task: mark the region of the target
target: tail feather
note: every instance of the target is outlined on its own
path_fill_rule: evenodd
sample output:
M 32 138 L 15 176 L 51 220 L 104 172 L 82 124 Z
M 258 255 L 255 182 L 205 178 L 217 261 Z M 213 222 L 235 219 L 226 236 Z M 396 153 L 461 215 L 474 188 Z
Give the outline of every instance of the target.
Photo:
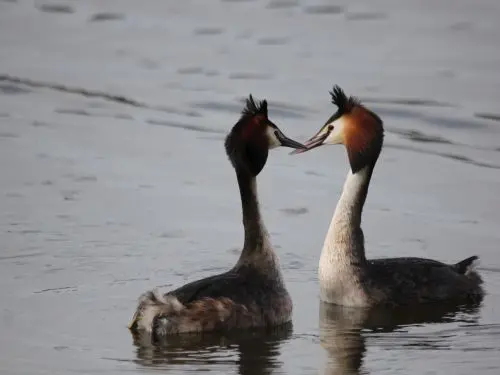
M 163 295 L 156 290 L 145 292 L 139 299 L 137 309 L 129 326 L 133 333 L 145 332 L 156 337 L 161 337 L 173 334 L 192 332 L 207 332 L 222 329 L 263 326 L 264 322 L 259 314 L 251 313 L 245 305 L 239 304 L 228 298 L 224 297 L 214 298 L 206 297 L 183 305 L 175 296 L 167 294 Z
M 475 271 L 476 268 L 479 263 L 479 257 L 477 256 L 472 256 L 470 257 L 465 259 L 459 262 L 454 265 L 453 266 L 458 273 L 467 276 L 472 272 Z
M 145 293 L 139 297 L 137 309 L 128 327 L 133 330 L 143 330 L 148 332 L 152 331 L 155 319 L 160 316 L 164 317 L 168 319 L 168 315 L 177 315 L 186 307 L 174 296 L 168 295 L 164 295 L 157 289 Z

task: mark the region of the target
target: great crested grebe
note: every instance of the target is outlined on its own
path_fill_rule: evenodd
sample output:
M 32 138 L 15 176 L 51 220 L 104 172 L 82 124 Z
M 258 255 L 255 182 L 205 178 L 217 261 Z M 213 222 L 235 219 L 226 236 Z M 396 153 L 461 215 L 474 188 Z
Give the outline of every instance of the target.
M 395 258 L 367 260 L 365 255 L 364 236 L 361 227 L 361 216 L 372 174 L 383 145 L 384 130 L 382 120 L 353 97 L 347 97 L 341 87 L 335 86 L 331 93 L 332 103 L 339 108 L 326 122 L 316 134 L 305 143 L 307 150 L 294 150 L 291 154 L 304 152 L 326 144 L 343 144 L 347 152 L 350 168 L 325 239 L 319 263 L 319 271 L 320 297 L 322 301 L 340 305 L 366 307 L 377 305 L 409 305 L 417 303 L 470 300 L 480 299 L 483 295 L 482 279 L 474 269 L 474 264 L 478 257 L 473 256 L 454 264 L 447 264 L 434 260 L 418 258 Z
M 277 326 L 291 321 L 292 311 L 292 302 L 284 283 L 279 264 L 279 260 L 272 247 L 260 213 L 257 195 L 256 178 L 265 165 L 270 149 L 280 146 L 295 148 L 306 148 L 303 145 L 285 136 L 277 126 L 268 119 L 267 100 L 256 103 L 250 94 L 240 118 L 226 138 L 225 143 L 225 150 L 236 172 L 241 197 L 244 232 L 244 243 L 241 255 L 235 266 L 227 272 L 192 282 L 172 291 L 162 294 L 156 290 L 149 291 L 141 295 L 138 301 L 138 307 L 128 327 L 134 332 L 147 332 L 156 337 L 192 332 L 225 331 L 233 329 L 242 329 Z

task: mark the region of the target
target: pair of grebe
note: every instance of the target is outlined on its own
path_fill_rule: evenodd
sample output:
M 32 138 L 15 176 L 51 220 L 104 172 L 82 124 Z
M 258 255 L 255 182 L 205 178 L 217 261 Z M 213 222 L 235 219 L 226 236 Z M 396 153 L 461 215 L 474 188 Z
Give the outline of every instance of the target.
M 256 178 L 265 165 L 270 149 L 281 146 L 294 148 L 293 153 L 301 153 L 328 144 L 343 144 L 347 151 L 350 168 L 324 243 L 319 264 L 320 299 L 324 302 L 352 307 L 405 306 L 424 303 L 474 300 L 483 296 L 482 279 L 474 269 L 476 255 L 451 265 L 424 258 L 398 258 L 367 260 L 365 255 L 361 216 L 372 174 L 382 148 L 384 133 L 382 120 L 353 97 L 347 97 L 341 88 L 336 85 L 330 95 L 337 110 L 311 139 L 302 144 L 289 138 L 269 119 L 266 100 L 256 103 L 250 94 L 240 118 L 225 140 L 226 152 L 236 173 L 241 197 L 245 238 L 242 252 L 235 266 L 227 272 L 192 282 L 165 294 L 155 290 L 144 293 L 139 299 L 138 306 L 129 327 L 132 331 L 146 331 L 158 337 L 189 332 L 226 331 L 237 328 L 242 329 L 273 327 L 290 322 L 292 317 L 292 301 L 285 285 L 277 256 L 273 249 L 261 216 L 257 197 Z

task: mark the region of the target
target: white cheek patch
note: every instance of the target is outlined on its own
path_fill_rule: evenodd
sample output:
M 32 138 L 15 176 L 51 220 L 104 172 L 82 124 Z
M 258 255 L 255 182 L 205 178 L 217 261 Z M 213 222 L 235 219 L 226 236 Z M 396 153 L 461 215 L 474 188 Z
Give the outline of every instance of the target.
M 274 129 L 271 127 L 267 127 L 266 133 L 267 135 L 269 145 L 269 149 L 272 149 L 281 146 L 281 143 L 276 136 Z
M 323 143 L 335 145 L 336 144 L 342 144 L 344 139 L 343 135 L 344 133 L 344 121 L 342 117 L 329 124 L 329 125 L 333 125 L 333 129 Z

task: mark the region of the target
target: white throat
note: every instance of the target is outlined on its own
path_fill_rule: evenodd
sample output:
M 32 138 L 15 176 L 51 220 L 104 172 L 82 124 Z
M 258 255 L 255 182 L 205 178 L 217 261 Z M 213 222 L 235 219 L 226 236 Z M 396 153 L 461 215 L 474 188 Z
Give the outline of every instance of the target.
M 334 229 L 333 235 L 336 232 L 334 228 L 341 229 L 355 229 L 360 227 L 361 223 L 361 216 L 362 206 L 366 197 L 366 184 L 369 183 L 370 176 L 370 167 L 366 167 L 353 174 L 350 169 L 348 173 L 343 188 L 341 196 L 337 204 L 332 220 L 328 235 Z
M 360 291 L 361 277 L 366 265 L 366 261 L 364 249 L 364 237 L 361 228 L 361 215 L 371 175 L 371 167 L 367 166 L 356 173 L 349 172 L 346 179 L 341 196 L 338 202 L 325 239 L 320 259 L 319 268 L 320 296 L 323 301 L 348 305 L 358 305 L 364 297 Z

